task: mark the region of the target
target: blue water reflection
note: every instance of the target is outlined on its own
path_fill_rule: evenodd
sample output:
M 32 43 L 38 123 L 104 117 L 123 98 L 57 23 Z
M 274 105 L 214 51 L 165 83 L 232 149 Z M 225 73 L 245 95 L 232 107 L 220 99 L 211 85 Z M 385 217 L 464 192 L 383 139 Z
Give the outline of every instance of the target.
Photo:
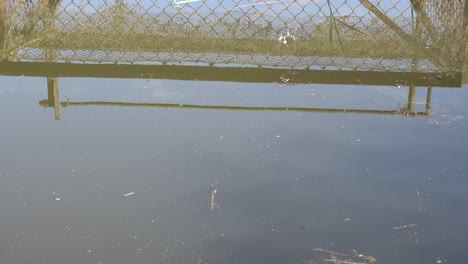
M 48 96 L 45 79 L 1 77 L 0 98 L 0 214 L 0 263 L 299 263 L 323 260 L 314 249 L 318 248 L 353 255 L 351 249 L 376 258 L 379 263 L 467 263 L 468 259 L 464 251 L 468 235 L 468 201 L 466 163 L 468 138 L 466 121 L 460 117 L 466 116 L 467 86 L 460 89 L 436 88 L 433 93 L 433 112 L 431 117 L 417 117 L 289 112 L 266 112 L 96 106 L 63 106 L 61 121 L 54 121 L 52 108 L 43 109 L 37 103 Z M 408 93 L 407 88 L 317 85 L 250 84 L 152 80 L 60 79 L 62 101 L 112 101 L 215 105 L 309 107 L 369 109 L 394 109 L 403 104 Z M 210 208 L 214 187 L 217 191 L 214 197 L 219 208 Z M 418 90 L 418 101 L 425 102 L 424 94 Z M 440 120 L 437 126 L 430 120 Z

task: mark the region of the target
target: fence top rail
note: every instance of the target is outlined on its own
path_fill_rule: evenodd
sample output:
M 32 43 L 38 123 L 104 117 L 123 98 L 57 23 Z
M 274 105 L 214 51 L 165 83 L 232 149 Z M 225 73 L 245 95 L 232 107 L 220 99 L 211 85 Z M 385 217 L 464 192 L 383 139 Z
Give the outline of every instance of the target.
M 0 63 L 0 75 L 9 76 L 54 77 L 77 77 L 100 78 L 129 78 L 152 79 L 168 79 L 181 80 L 216 81 L 264 83 L 299 84 L 312 84 L 370 85 L 389 86 L 395 87 L 402 86 L 445 87 L 462 87 L 462 73 L 458 72 L 452 73 L 444 73 L 440 72 L 430 73 L 406 72 L 353 71 L 321 70 L 293 70 L 266 68 L 215 67 L 209 66 L 144 65 L 112 64 L 81 64 L 38 62 L 11 62 L 5 61 Z

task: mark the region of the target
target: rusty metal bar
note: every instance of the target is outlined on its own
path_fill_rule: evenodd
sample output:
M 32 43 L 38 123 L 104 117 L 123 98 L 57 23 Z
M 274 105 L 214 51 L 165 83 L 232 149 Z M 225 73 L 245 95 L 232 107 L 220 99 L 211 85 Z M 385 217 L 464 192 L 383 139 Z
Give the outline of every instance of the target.
M 461 87 L 462 79 L 462 73 L 457 73 L 442 75 L 435 73 L 399 72 L 355 71 L 323 70 L 294 70 L 267 68 L 216 67 L 202 66 L 183 66 L 143 65 L 85 64 L 30 62 L 6 62 L 0 62 L 0 75 L 11 76 L 52 77 L 77 77 L 100 78 L 123 78 L 156 79 L 190 80 L 209 81 L 218 81 L 262 83 L 307 84 L 311 83 L 318 84 L 342 84 L 365 85 L 377 85 L 397 87 L 397 85 L 412 85 L 421 87 Z
M 150 103 L 138 103 L 116 102 L 72 102 L 69 101 L 60 103 L 62 107 L 83 106 L 101 106 L 124 107 L 156 108 L 165 108 L 188 109 L 213 110 L 243 111 L 268 111 L 291 112 L 327 113 L 336 114 L 362 114 L 385 115 L 402 115 L 401 110 L 383 110 L 349 109 L 319 108 L 295 107 L 259 107 L 237 106 L 206 105 L 178 104 Z M 39 101 L 39 106 L 48 107 L 48 100 Z M 415 112 L 414 115 L 419 116 L 425 116 L 426 112 Z

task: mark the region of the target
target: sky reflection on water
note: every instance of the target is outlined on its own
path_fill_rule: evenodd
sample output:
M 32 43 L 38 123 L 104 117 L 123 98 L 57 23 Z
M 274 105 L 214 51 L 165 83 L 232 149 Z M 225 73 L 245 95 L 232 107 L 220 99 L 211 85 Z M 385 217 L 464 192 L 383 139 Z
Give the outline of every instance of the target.
M 43 109 L 37 103 L 48 96 L 44 78 L 17 78 L 1 77 L 0 98 L 0 214 L 0 263 L 301 263 L 318 259 L 317 252 L 306 250 L 317 248 L 350 254 L 352 249 L 377 259 L 381 263 L 467 263 L 468 259 L 464 251 L 468 235 L 468 202 L 466 164 L 468 138 L 466 121 L 461 119 L 443 126 L 430 125 L 427 117 L 405 118 L 401 116 L 303 113 L 299 112 L 254 112 L 153 108 L 100 107 L 94 106 L 62 108 L 62 120 L 54 121 L 52 108 Z M 60 79 L 62 101 L 111 101 L 250 106 L 282 106 L 371 109 L 394 109 L 405 102 L 408 88 L 318 85 L 240 84 L 236 83 L 151 80 L 69 79 Z M 443 118 L 447 111 L 452 116 L 466 116 L 467 86 L 460 89 L 439 88 L 433 90 L 433 103 L 445 111 L 433 113 L 433 118 Z M 210 210 L 211 185 L 216 191 L 217 210 Z M 422 90 L 418 90 L 417 101 L 425 101 Z M 400 229 L 393 228 L 410 224 L 417 226 Z

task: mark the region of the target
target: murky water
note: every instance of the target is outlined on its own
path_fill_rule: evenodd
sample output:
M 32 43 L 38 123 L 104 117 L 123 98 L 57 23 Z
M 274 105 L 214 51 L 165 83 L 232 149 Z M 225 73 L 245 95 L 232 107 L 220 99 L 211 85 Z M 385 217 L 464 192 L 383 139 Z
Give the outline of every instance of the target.
M 113 106 L 110 102 L 146 103 L 163 103 L 183 105 L 242 106 L 387 110 L 398 109 L 406 103 L 409 87 L 350 86 L 302 84 L 293 85 L 190 81 L 60 78 L 60 99 L 69 107 L 61 107 L 60 121 L 54 120 L 54 108 L 42 108 L 38 103 L 47 98 L 46 78 L 8 77 L 1 76 L 0 84 L 0 262 L 33 264 L 86 263 L 331 263 L 413 263 L 467 263 L 466 246 L 468 242 L 468 180 L 466 162 L 468 155 L 467 112 L 468 88 L 433 88 L 431 116 L 406 118 L 402 115 L 315 113 L 300 111 L 255 111 L 154 107 L 141 105 Z M 424 110 L 426 88 L 419 87 L 416 98 L 418 111 Z M 76 102 L 95 102 L 87 105 Z

